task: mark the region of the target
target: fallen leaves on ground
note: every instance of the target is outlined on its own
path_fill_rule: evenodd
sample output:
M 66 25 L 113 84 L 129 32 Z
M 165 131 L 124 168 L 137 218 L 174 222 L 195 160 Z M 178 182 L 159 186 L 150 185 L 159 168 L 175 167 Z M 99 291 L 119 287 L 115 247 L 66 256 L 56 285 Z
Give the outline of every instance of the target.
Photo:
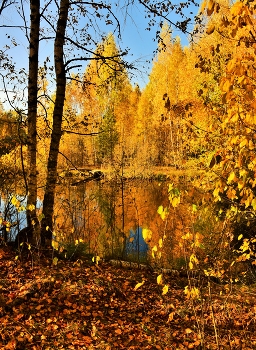
M 33 350 L 44 349 L 101 349 L 108 350 L 119 349 L 142 350 L 150 349 L 155 350 L 190 349 L 220 349 L 256 349 L 256 293 L 251 292 L 231 291 L 224 286 L 215 286 L 210 296 L 208 294 L 208 286 L 201 286 L 203 293 L 200 300 L 188 300 L 184 292 L 184 286 L 187 282 L 178 277 L 163 276 L 164 281 L 169 287 L 168 294 L 162 295 L 162 285 L 157 284 L 157 274 L 147 271 L 118 268 L 105 263 L 91 266 L 81 263 L 59 261 L 57 267 L 43 259 L 39 262 L 15 260 L 15 255 L 1 251 L 0 256 L 0 349 L 29 349 Z M 215 342 L 217 334 L 219 345 Z

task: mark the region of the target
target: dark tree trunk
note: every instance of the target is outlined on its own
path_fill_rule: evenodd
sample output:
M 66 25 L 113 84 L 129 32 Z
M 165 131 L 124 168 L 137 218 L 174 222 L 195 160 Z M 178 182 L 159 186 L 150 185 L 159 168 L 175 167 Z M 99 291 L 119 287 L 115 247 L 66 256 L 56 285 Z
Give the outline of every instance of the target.
M 28 192 L 27 201 L 27 214 L 28 226 L 30 230 L 37 229 L 38 227 L 38 222 L 36 213 L 37 191 L 37 166 L 36 162 L 37 158 L 37 102 L 38 80 L 38 56 L 39 46 L 40 10 L 40 0 L 30 0 L 30 34 L 29 57 L 29 67 L 28 90 L 28 162 L 29 170 L 27 188 Z
M 65 98 L 66 82 L 66 76 L 64 60 L 64 52 L 65 34 L 67 23 L 69 7 L 69 0 L 61 0 L 60 3 L 59 15 L 54 46 L 54 56 L 56 80 L 56 96 L 53 114 L 53 122 L 50 147 L 47 168 L 47 174 L 46 185 L 43 203 L 43 216 L 41 228 L 41 240 L 43 244 L 52 239 L 54 204 L 57 176 L 57 164 L 61 134 L 63 111 Z

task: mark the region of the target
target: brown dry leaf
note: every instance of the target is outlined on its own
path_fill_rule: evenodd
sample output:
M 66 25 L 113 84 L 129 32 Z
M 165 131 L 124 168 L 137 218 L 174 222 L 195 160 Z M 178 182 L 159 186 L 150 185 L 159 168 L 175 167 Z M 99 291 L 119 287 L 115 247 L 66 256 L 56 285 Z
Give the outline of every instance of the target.
M 168 319 L 167 323 L 172 321 L 174 318 L 174 314 L 176 313 L 172 312 L 171 312 L 168 317 Z

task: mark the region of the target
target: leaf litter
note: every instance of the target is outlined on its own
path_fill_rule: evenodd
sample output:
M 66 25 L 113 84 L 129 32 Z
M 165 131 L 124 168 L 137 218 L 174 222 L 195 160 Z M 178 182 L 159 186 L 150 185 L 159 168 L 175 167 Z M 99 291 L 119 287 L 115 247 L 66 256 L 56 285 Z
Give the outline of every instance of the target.
M 178 349 L 256 349 L 256 292 L 250 287 L 240 286 L 230 291 L 226 285 L 213 284 L 210 296 L 207 283 L 201 282 L 201 294 L 199 299 L 189 299 L 183 290 L 189 281 L 185 277 L 161 276 L 169 291 L 163 296 L 162 285 L 157 283 L 157 275 L 151 271 L 119 268 L 103 261 L 100 265 L 92 265 L 85 262 L 77 262 L 59 261 L 56 267 L 52 262 L 42 259 L 39 263 L 15 260 L 15 255 L 2 249 L 0 253 L 0 349 L 29 349 L 33 350 L 44 349 L 102 349 L 107 350 L 128 349 L 132 350 L 161 349 L 165 350 Z

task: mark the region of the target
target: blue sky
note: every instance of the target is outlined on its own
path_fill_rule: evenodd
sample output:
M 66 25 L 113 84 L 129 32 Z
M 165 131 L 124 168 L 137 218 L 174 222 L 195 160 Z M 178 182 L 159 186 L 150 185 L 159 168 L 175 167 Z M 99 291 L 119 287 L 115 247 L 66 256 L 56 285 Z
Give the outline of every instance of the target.
M 129 48 L 129 53 L 125 58 L 130 62 L 134 63 L 136 69 L 131 76 L 132 82 L 138 83 L 142 89 L 146 85 L 151 68 L 151 63 L 154 56 L 154 52 L 157 47 L 157 43 L 154 39 L 156 35 L 156 31 L 159 30 L 159 25 L 154 26 L 150 31 L 146 30 L 148 26 L 148 18 L 145 18 L 145 12 L 143 6 L 134 1 L 135 5 L 129 8 L 129 15 L 126 15 L 125 8 L 121 6 L 125 3 L 125 0 L 119 0 L 119 7 L 112 6 L 117 9 L 117 15 L 120 21 L 122 38 L 117 40 L 118 44 L 123 50 Z M 7 43 L 10 47 L 6 52 L 12 57 L 17 69 L 25 68 L 27 71 L 28 63 L 28 42 L 22 30 L 18 28 L 0 28 L 0 49 L 3 49 Z M 12 7 L 8 7 L 2 14 L 0 18 L 0 25 L 5 24 L 12 26 L 23 24 L 20 17 Z M 53 42 L 42 41 L 40 45 L 40 55 L 42 64 L 46 56 L 53 56 Z M 173 37 L 180 36 L 182 45 L 184 46 L 188 45 L 188 36 L 183 34 L 173 26 Z M 185 10 L 189 17 L 191 10 L 195 15 L 199 10 L 195 6 Z M 102 30 L 110 32 L 114 30 L 114 26 L 102 26 Z M 174 22 L 181 19 L 176 15 L 172 13 L 168 17 Z M 0 100 L 4 101 L 3 92 L 3 88 L 2 81 L 0 81 Z M 26 89 L 21 91 L 20 99 L 27 99 L 21 94 L 26 93 Z M 15 38 L 16 44 L 10 44 L 11 37 Z M 193 20 L 192 18 L 190 29 L 193 30 Z M 28 16 L 28 2 L 25 10 Z M 4 70 L 0 67 L 0 73 L 4 74 Z M 112 4 L 118 1 L 112 0 Z
M 145 12 L 142 6 L 134 7 L 131 13 L 131 17 L 128 17 L 125 26 L 123 27 L 122 38 L 121 46 L 130 48 L 129 53 L 129 60 L 137 62 L 137 76 L 133 77 L 134 82 L 138 79 L 137 81 L 142 88 L 147 82 L 147 78 L 152 66 L 147 62 L 150 61 L 151 63 L 154 56 L 154 52 L 157 48 L 157 43 L 155 39 L 156 31 L 160 29 L 157 25 L 151 29 L 151 31 L 145 30 L 148 26 L 148 19 L 145 19 Z M 189 46 L 189 35 L 183 33 L 179 30 L 173 26 L 172 29 L 172 35 L 174 39 L 177 35 L 181 38 L 181 42 L 183 46 Z M 180 17 L 172 13 L 169 17 L 173 22 L 180 20 Z M 198 8 L 194 6 L 189 10 L 184 11 L 190 16 L 190 10 L 194 12 L 194 14 L 197 14 Z M 192 32 L 194 22 L 192 18 L 190 29 Z

